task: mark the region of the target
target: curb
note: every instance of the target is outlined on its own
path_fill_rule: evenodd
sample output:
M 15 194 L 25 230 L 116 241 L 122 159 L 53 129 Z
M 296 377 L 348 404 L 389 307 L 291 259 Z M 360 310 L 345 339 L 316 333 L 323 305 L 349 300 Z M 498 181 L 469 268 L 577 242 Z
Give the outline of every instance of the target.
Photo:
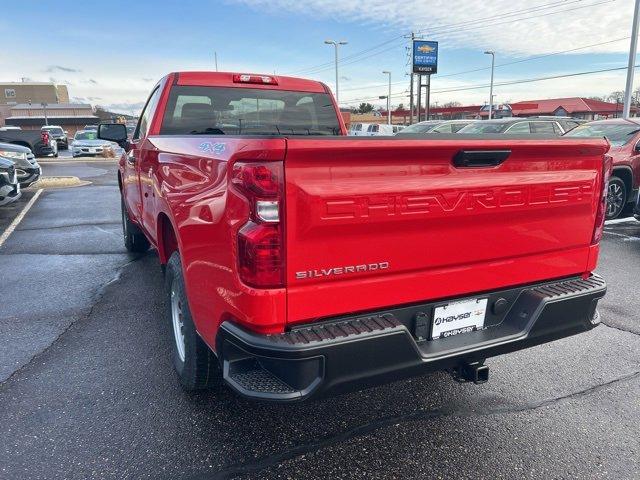
M 30 187 L 33 187 L 38 189 L 53 188 L 59 188 L 76 187 L 88 185 L 93 182 L 82 180 L 75 176 L 58 176 L 56 177 L 42 177 Z

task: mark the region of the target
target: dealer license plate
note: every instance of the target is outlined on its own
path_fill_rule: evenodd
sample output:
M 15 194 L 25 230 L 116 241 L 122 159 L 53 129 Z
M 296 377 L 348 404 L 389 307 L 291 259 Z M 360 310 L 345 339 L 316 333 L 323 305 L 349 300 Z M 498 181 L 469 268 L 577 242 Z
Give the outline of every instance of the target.
M 449 304 L 439 306 L 434 309 L 434 315 L 432 323 L 431 340 L 447 338 L 456 335 L 483 329 L 486 313 L 488 298 L 477 298 L 449 303 Z
M 96 153 L 96 149 L 94 148 L 90 148 L 89 151 L 89 153 Z

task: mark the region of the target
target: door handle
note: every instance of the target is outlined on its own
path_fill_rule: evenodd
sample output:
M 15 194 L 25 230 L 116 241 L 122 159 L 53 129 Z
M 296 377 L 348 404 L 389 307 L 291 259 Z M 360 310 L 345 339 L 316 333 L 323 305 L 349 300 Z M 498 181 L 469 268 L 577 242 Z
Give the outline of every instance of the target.
M 511 150 L 460 150 L 453 156 L 453 166 L 460 168 L 476 168 L 497 166 L 501 164 L 510 156 Z

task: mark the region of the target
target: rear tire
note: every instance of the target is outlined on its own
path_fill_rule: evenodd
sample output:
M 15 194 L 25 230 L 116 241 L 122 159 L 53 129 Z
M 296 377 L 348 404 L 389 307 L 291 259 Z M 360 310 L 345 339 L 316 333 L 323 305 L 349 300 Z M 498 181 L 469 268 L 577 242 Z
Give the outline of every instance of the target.
M 172 362 L 177 373 L 182 387 L 189 392 L 222 385 L 222 379 L 221 370 L 215 355 L 198 335 L 191 315 L 186 295 L 180 257 L 178 252 L 174 252 L 167 263 L 165 278 L 166 311 L 167 321 L 173 337 Z
M 140 230 L 138 226 L 131 221 L 124 203 L 124 200 L 121 196 L 121 209 L 122 225 L 125 248 L 130 252 L 135 253 L 141 253 L 147 251 L 150 245 L 148 240 Z
M 606 220 L 611 220 L 618 217 L 626 207 L 628 199 L 628 195 L 626 186 L 623 180 L 615 176 L 611 176 L 607 189 L 607 199 Z

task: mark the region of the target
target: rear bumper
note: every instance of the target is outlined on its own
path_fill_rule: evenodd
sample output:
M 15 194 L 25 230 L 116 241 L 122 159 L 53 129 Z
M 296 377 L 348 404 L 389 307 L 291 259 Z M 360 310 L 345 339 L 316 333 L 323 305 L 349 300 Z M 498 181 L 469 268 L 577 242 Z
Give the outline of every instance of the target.
M 423 340 L 424 325 L 429 325 L 434 307 L 444 302 L 436 302 L 391 309 L 362 316 L 347 317 L 298 328 L 282 334 L 262 335 L 250 332 L 228 321 L 221 325 L 217 340 L 217 352 L 223 368 L 224 379 L 230 387 L 243 396 L 255 399 L 278 401 L 294 401 L 334 394 L 384 383 L 433 371 L 450 369 L 490 357 L 523 349 L 590 330 L 598 324 L 596 312 L 597 301 L 606 294 L 606 284 L 602 278 L 594 275 L 587 279 L 574 278 L 481 294 L 477 297 L 488 298 L 487 328 L 438 340 Z M 492 306 L 500 298 L 508 301 L 505 312 L 495 313 Z

